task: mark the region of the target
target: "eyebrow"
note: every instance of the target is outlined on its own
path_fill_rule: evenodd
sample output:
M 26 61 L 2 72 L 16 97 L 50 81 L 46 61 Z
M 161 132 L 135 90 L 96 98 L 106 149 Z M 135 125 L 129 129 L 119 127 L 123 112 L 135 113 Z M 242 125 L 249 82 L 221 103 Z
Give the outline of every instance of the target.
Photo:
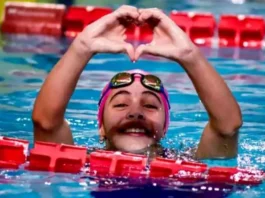
M 154 92 L 150 91 L 143 91 L 142 94 L 148 94 L 149 95 L 150 94 L 157 98 L 157 100 L 158 100 L 160 104 L 162 104 L 160 99 Z
M 131 95 L 131 93 L 125 90 L 121 90 L 119 91 L 112 96 L 110 100 L 110 102 L 116 97 L 119 95 L 123 94 L 130 95 Z
M 110 102 L 116 97 L 119 95 L 123 94 L 127 95 L 131 95 L 132 94 L 128 91 L 124 90 L 121 90 L 116 93 L 111 97 Z M 145 95 L 152 95 L 158 100 L 161 105 L 162 103 L 160 99 L 156 94 L 151 91 L 143 91 L 142 94 Z

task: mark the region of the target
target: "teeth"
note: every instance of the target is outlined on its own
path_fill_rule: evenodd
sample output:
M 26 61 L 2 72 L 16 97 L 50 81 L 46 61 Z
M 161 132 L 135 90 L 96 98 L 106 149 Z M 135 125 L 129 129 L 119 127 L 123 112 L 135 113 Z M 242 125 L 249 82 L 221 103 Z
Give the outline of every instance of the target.
M 145 133 L 145 129 L 137 128 L 128 128 L 130 129 L 126 129 L 125 132 L 128 133 Z

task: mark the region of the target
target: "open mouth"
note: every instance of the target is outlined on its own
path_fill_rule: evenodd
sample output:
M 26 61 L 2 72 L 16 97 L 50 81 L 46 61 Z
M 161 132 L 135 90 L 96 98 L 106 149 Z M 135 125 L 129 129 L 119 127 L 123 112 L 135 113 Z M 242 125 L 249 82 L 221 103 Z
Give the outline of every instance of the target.
M 145 128 L 141 127 L 131 127 L 129 128 L 123 129 L 120 131 L 124 134 L 134 136 L 150 136 L 150 131 Z

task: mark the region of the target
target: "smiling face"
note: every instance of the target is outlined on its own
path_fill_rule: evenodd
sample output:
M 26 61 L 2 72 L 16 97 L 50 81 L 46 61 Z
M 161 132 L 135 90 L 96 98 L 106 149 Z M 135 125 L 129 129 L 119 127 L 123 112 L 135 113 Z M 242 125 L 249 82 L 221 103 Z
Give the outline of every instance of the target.
M 107 149 L 118 150 L 128 152 L 134 152 L 136 153 L 158 142 L 163 136 L 165 132 L 164 125 L 165 127 L 165 109 L 159 94 L 144 87 L 142 85 L 137 76 L 135 82 L 128 86 L 121 88 L 113 89 L 105 104 L 103 116 L 103 123 L 100 129 L 100 133 L 107 138 Z

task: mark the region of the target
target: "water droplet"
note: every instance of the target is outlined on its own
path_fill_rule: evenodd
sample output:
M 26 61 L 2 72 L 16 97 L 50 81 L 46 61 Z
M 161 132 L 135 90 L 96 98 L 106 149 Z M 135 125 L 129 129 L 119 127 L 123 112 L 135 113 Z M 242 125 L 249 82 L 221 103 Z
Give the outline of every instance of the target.
M 51 185 L 51 182 L 46 182 L 43 184 L 47 185 Z
M 211 191 L 212 191 L 213 188 L 212 187 L 208 187 L 208 190 Z
M 89 181 L 90 185 L 94 185 L 97 184 L 96 181 L 90 181 L 90 183 Z
M 192 190 L 193 191 L 198 191 L 198 189 L 193 187 Z

